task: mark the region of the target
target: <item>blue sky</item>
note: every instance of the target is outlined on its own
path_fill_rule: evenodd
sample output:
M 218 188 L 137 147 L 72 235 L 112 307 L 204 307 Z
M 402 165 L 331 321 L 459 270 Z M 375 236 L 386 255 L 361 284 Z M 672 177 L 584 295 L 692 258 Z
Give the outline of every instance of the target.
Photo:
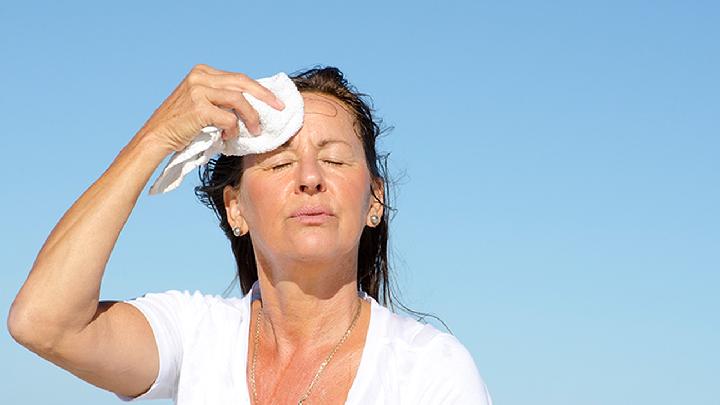
M 439 315 L 471 352 L 497 404 L 719 404 L 716 387 L 720 371 L 720 187 L 720 75 L 720 7 L 711 1 L 501 2 L 202 2 L 26 2 L 0 5 L 0 70 L 4 187 L 0 210 L 0 252 L 5 262 L 0 277 L 0 314 L 4 325 L 8 309 L 49 232 L 75 199 L 103 173 L 115 156 L 197 62 L 258 78 L 320 65 L 338 66 L 359 90 L 371 95 L 379 115 L 393 127 L 380 146 L 390 153 L 390 169 L 399 182 L 391 238 L 396 278 L 407 306 Z M 116 245 L 103 279 L 102 299 L 126 299 L 154 291 L 185 288 L 220 295 L 233 279 L 233 264 L 229 248 L 212 214 L 193 197 L 194 173 L 178 189 L 160 196 L 147 195 L 148 184 Z M 114 396 L 82 381 L 19 346 L 0 332 L 0 388 L 6 404 L 118 404 Z

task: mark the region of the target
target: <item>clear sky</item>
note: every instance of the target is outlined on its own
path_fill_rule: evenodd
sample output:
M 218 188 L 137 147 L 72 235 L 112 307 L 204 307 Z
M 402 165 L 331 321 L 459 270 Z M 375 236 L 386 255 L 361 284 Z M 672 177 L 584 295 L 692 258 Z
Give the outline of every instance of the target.
M 4 183 L 0 205 L 1 269 L 0 314 L 4 326 L 8 309 L 49 232 L 75 199 L 100 176 L 121 149 L 197 62 L 259 78 L 319 65 L 337 65 L 360 91 L 371 94 L 378 113 L 392 129 L 380 146 L 390 153 L 390 168 L 397 181 L 396 214 L 391 225 L 394 271 L 406 305 L 439 315 L 468 348 L 498 405 L 720 404 L 716 388 L 720 377 L 720 113 L 720 7 L 713 1 L 624 1 L 323 2 L 159 1 L 85 2 L 6 2 L 0 5 L 0 105 Z M 113 252 L 102 284 L 102 299 L 127 299 L 149 292 L 183 288 L 221 295 L 233 278 L 233 258 L 213 215 L 194 198 L 195 172 L 174 192 L 150 197 L 146 187 Z M 5 329 L 0 334 L 0 391 L 6 404 L 118 404 L 114 396 L 82 381 L 14 343 Z

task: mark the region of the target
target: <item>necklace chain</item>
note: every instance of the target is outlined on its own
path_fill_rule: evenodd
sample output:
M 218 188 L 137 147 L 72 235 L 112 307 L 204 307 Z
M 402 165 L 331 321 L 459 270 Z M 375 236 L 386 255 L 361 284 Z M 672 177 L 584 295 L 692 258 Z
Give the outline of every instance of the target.
M 341 345 L 343 344 L 350 334 L 358 319 L 362 305 L 362 299 L 358 297 L 359 301 L 358 306 L 353 319 L 349 327 L 339 342 L 335 346 L 326 359 L 322 362 L 313 379 L 304 394 L 299 400 L 298 405 L 303 405 L 304 401 L 308 398 L 314 386 L 320 375 L 327 365 L 331 360 Z M 260 325 L 262 317 L 262 303 L 260 309 L 259 307 L 256 323 L 252 361 L 250 377 L 254 405 L 258 405 L 257 398 L 255 372 L 256 368 L 258 347 L 260 335 Z

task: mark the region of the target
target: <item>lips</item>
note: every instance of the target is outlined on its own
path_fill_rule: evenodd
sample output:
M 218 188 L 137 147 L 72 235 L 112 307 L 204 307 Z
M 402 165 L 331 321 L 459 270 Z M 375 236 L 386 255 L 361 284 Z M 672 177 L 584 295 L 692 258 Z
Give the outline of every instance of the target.
M 332 211 L 328 208 L 323 206 L 317 205 L 313 206 L 307 205 L 309 206 L 304 206 L 295 211 L 290 216 L 294 218 L 297 217 L 301 217 L 324 216 L 331 216 L 333 215 Z
M 331 219 L 334 215 L 330 209 L 323 206 L 316 205 L 314 206 L 304 206 L 292 213 L 291 218 L 304 225 L 321 225 Z

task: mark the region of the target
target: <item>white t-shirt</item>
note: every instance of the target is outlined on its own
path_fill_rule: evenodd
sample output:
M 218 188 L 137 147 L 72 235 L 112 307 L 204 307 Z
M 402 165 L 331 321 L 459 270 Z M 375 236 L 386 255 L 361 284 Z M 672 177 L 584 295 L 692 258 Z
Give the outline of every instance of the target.
M 250 395 L 247 386 L 246 372 L 251 300 L 259 297 L 259 285 L 257 281 L 250 292 L 241 298 L 227 298 L 195 292 L 171 290 L 161 293 L 150 293 L 126 302 L 135 306 L 144 314 L 154 333 L 159 353 L 159 374 L 147 392 L 134 398 L 115 394 L 124 401 L 151 399 L 172 398 L 177 405 L 222 404 L 250 404 Z M 364 292 L 359 290 L 358 295 L 371 303 L 371 316 L 365 345 L 357 372 L 346 401 L 346 405 L 390 404 L 395 405 L 492 405 L 492 400 L 469 352 L 455 337 L 408 317 L 393 313 Z

